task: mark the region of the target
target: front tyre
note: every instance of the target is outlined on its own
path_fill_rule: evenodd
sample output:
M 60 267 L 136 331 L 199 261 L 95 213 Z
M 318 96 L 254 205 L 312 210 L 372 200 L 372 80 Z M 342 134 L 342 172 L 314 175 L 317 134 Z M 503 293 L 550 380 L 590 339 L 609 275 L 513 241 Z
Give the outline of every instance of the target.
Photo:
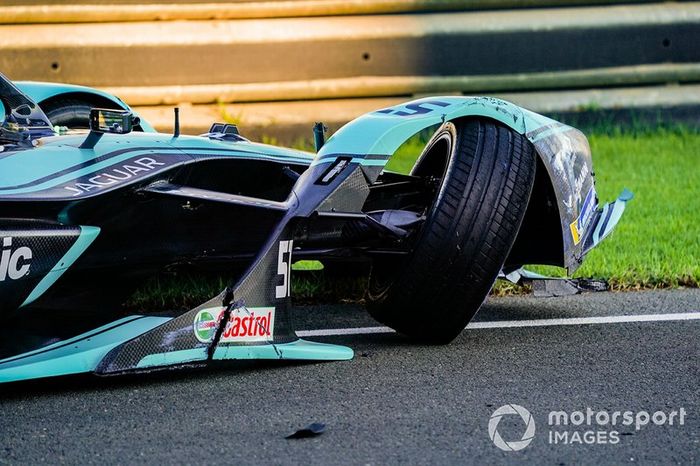
M 105 108 L 117 110 L 124 110 L 113 103 L 98 104 L 76 97 L 64 97 L 62 96 L 42 103 L 41 107 L 44 112 L 53 126 L 59 126 L 66 127 L 71 130 L 76 130 L 89 129 L 89 116 L 92 108 Z M 141 131 L 138 125 L 134 130 Z
M 462 331 L 486 298 L 514 242 L 525 213 L 534 181 L 536 162 L 533 147 L 525 137 L 496 122 L 478 119 L 464 119 L 443 125 L 427 145 L 424 154 L 432 154 L 429 160 L 422 156 L 413 174 L 420 174 L 421 168 L 434 166 L 440 155 L 435 149 L 438 144 L 447 152 L 442 157 L 444 170 L 439 190 L 409 258 L 387 273 L 386 266 L 378 263 L 371 273 L 368 296 L 368 310 L 373 317 L 410 338 L 431 343 L 448 343 Z
M 72 98 L 59 98 L 51 101 L 47 102 L 41 106 L 52 125 L 57 126 L 63 126 L 72 129 L 89 129 L 89 117 L 90 111 L 95 105 L 83 100 Z

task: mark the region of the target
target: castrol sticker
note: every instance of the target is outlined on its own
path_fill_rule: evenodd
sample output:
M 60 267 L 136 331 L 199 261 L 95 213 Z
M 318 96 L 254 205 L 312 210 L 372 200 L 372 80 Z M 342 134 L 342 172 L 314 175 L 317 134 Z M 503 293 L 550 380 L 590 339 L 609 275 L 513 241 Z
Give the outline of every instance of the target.
M 221 343 L 251 342 L 272 340 L 274 333 L 274 321 L 275 307 L 242 307 L 233 309 L 219 341 Z M 211 342 L 215 335 L 220 320 L 223 316 L 224 308 L 210 308 L 199 311 L 195 317 L 193 328 L 195 337 L 200 341 L 206 343 Z

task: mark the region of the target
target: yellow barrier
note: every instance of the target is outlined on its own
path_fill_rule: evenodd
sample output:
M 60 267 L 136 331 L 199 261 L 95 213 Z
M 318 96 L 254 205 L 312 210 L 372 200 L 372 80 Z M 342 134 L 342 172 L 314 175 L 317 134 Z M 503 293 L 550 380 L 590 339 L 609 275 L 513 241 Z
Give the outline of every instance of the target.
M 255 102 L 329 99 L 447 93 L 494 92 L 513 90 L 584 88 L 600 86 L 638 85 L 671 82 L 687 82 L 700 81 L 700 64 L 661 64 L 543 73 L 527 73 L 511 75 L 465 76 L 439 77 L 433 76 L 399 76 L 381 77 L 371 76 L 337 79 L 264 83 L 250 83 L 233 85 L 219 84 L 180 86 L 112 87 L 105 89 L 133 105 L 171 105 L 183 102 L 202 104 L 221 102 Z
M 116 4 L 102 4 L 97 0 L 67 4 L 56 2 L 26 0 L 0 7 L 0 23 L 10 24 L 45 23 L 126 22 L 134 21 L 240 19 L 383 14 L 447 11 L 466 11 L 500 9 L 629 3 L 623 0 L 348 0 L 242 1 L 202 3 L 175 2 L 168 0 L 151 0 L 146 4 L 131 4 L 127 1 Z M 636 3 L 651 2 L 655 0 L 637 0 Z

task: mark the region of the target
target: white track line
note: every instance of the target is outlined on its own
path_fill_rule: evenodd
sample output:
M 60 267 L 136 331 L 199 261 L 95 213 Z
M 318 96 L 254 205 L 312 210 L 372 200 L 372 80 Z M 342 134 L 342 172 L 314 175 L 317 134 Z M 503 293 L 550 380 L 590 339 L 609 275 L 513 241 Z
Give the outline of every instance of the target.
M 700 312 L 690 312 L 687 313 L 651 314 L 568 318 L 563 318 L 528 320 L 495 321 L 483 322 L 473 322 L 467 325 L 466 329 L 470 330 L 481 329 L 506 328 L 529 327 L 557 326 L 597 324 L 620 323 L 647 322 L 670 321 L 700 320 Z M 305 330 L 296 332 L 299 337 L 350 335 L 390 333 L 395 333 L 391 328 L 382 326 L 371 327 Z

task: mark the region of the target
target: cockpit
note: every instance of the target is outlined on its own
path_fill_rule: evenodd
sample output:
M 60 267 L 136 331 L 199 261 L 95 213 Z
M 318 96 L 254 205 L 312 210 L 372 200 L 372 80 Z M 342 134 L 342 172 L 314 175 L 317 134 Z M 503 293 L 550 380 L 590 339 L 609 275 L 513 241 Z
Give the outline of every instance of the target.
M 0 144 L 4 149 L 4 145 L 31 145 L 33 140 L 40 138 L 55 135 L 54 130 L 48 118 L 38 105 L 23 93 L 8 79 L 0 73 Z

